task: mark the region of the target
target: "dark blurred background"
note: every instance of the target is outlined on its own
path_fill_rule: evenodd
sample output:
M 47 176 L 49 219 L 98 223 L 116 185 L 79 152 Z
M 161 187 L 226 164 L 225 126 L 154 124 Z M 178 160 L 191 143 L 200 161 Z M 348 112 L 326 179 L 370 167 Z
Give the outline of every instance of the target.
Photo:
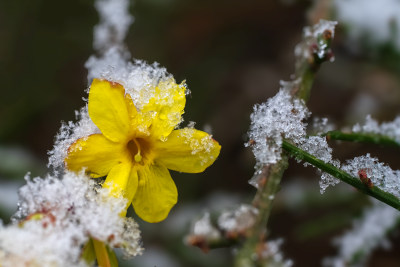
M 183 245 L 183 235 L 189 230 L 190 222 L 206 210 L 213 211 L 251 201 L 256 190 L 247 183 L 253 173 L 254 160 L 251 151 L 244 146 L 253 105 L 264 101 L 279 90 L 279 79 L 289 80 L 294 70 L 294 46 L 301 40 L 302 27 L 317 22 L 319 18 L 335 17 L 334 9 L 312 1 L 218 0 L 134 0 L 130 10 L 135 18 L 126 42 L 134 58 L 145 60 L 150 63 L 157 61 L 171 73 L 178 82 L 186 80 L 191 91 L 184 114 L 185 122 L 195 121 L 197 129 L 212 129 L 213 136 L 222 146 L 220 158 L 206 172 L 199 174 L 172 174 L 178 188 L 180 200 L 166 221 L 159 224 L 149 224 L 138 219 L 144 237 L 145 255 L 121 264 L 128 266 L 231 266 L 232 252 L 227 249 L 221 249 L 204 254 L 196 248 L 188 248 Z M 74 120 L 74 111 L 83 106 L 87 84 L 85 62 L 92 53 L 92 30 L 98 19 L 92 1 L 84 0 L 67 1 L 35 0 L 0 0 L 0 204 L 0 216 L 6 223 L 16 207 L 16 189 L 24 183 L 23 176 L 29 171 L 33 176 L 46 175 L 47 153 L 51 148 L 62 121 Z M 400 110 L 400 54 L 390 42 L 377 44 L 361 43 L 356 50 L 347 42 L 346 25 L 340 24 L 333 45 L 336 61 L 324 65 L 318 74 L 308 106 L 315 116 L 328 117 L 339 128 L 360 121 L 368 114 L 381 121 L 394 119 Z M 277 200 L 269 225 L 271 238 L 284 237 L 283 253 L 295 261 L 295 266 L 319 266 L 323 257 L 336 255 L 336 251 L 331 242 L 332 237 L 340 235 L 369 202 L 367 198 L 344 185 L 331 189 L 324 195 L 319 194 L 318 177 L 312 169 L 291 161 L 291 165 L 284 177 L 281 196 Z M 331 142 L 335 149 L 334 156 L 343 160 L 369 152 L 390 164 L 392 168 L 400 168 L 398 150 L 363 145 Z M 370 266 L 400 266 L 400 258 L 394 253 L 379 250 L 373 254 Z M 394 234 L 391 239 L 394 252 L 400 248 L 398 235 Z

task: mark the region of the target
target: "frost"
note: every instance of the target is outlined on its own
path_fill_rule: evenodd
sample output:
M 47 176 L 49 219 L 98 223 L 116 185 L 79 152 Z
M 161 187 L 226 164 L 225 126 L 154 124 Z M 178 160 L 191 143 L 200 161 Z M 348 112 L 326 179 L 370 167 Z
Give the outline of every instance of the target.
M 172 75 L 167 72 L 165 68 L 160 67 L 158 63 L 149 65 L 143 61 L 137 60 L 131 61 L 129 52 L 126 48 L 123 43 L 129 27 L 133 19 L 128 13 L 128 7 L 129 1 L 125 0 L 97 0 L 96 7 L 100 16 L 100 23 L 95 27 L 94 40 L 94 47 L 100 54 L 91 56 L 85 64 L 85 66 L 88 70 L 88 79 L 89 85 L 94 78 L 103 79 L 121 84 L 127 93 L 131 96 L 133 103 L 139 111 L 148 103 L 151 98 L 157 96 L 156 102 L 160 102 L 171 107 L 175 105 L 174 98 L 170 97 L 172 90 L 177 90 L 175 81 Z M 86 107 L 76 112 L 77 122 L 73 122 L 63 123 L 56 138 L 54 147 L 49 153 L 49 159 L 48 166 L 51 167 L 56 175 L 64 166 L 64 160 L 67 154 L 68 149 L 77 139 L 86 137 L 92 134 L 101 132 L 91 120 L 88 114 L 87 103 Z M 170 111 L 168 115 L 169 122 L 178 124 L 182 121 L 181 113 Z M 205 146 L 206 151 L 211 148 L 212 142 L 204 139 L 200 143 Z M 186 95 L 189 92 L 185 83 L 181 83 L 178 88 L 184 87 Z M 157 116 L 156 111 L 148 116 Z M 146 133 L 147 129 L 137 129 Z
M 250 142 L 246 146 L 251 146 L 257 162 L 256 166 L 275 163 L 281 159 L 281 150 L 282 138 L 288 139 L 298 144 L 306 134 L 305 130 L 306 124 L 302 123 L 310 114 L 303 101 L 297 98 L 293 98 L 287 90 L 281 89 L 275 96 L 267 100 L 267 102 L 254 106 L 254 110 L 250 117 L 251 121 L 249 136 Z
M 359 176 L 358 172 L 361 170 L 364 170 L 371 181 L 373 186 L 379 187 L 382 190 L 391 194 L 392 194 L 398 198 L 400 198 L 400 170 L 393 170 L 388 166 L 383 163 L 379 162 L 377 158 L 372 158 L 368 153 L 367 155 L 358 157 L 347 161 L 342 167 L 342 169 L 350 174 L 355 177 Z
M 283 243 L 283 239 L 279 238 L 281 239 L 272 240 L 268 241 L 263 244 L 263 246 L 260 246 L 261 251 L 259 252 L 260 256 L 260 258 L 268 265 L 263 265 L 261 266 L 276 267 L 289 267 L 293 266 L 293 261 L 284 259 L 283 253 L 281 252 L 280 248 Z
M 165 68 L 161 68 L 157 62 L 149 66 L 144 61 L 138 60 L 130 61 L 131 56 L 123 42 L 128 31 L 130 25 L 133 21 L 132 17 L 128 12 L 129 0 L 97 0 L 95 4 L 100 16 L 100 23 L 94 27 L 94 48 L 99 52 L 99 56 L 92 55 L 84 65 L 88 70 L 88 84 L 95 78 L 104 79 L 121 84 L 130 95 L 136 108 L 141 109 L 155 93 L 155 88 L 160 82 L 165 82 L 161 91 L 167 91 L 168 87 L 174 82 L 173 77 L 167 72 Z
M 12 225 L 0 227 L 0 262 L 6 266 L 14 266 L 15 262 L 44 266 L 83 266 L 84 264 L 81 260 L 81 249 L 91 237 L 104 242 L 110 246 L 123 248 L 127 256 L 135 256 L 141 254 L 142 250 L 140 243 L 140 232 L 136 223 L 131 219 L 124 218 L 119 215 L 125 208 L 126 200 L 122 198 L 109 198 L 109 192 L 105 189 L 95 188 L 95 182 L 84 175 L 78 175 L 71 173 L 66 173 L 61 180 L 50 176 L 43 179 L 38 177 L 33 179 L 27 178 L 27 184 L 19 190 L 19 209 L 14 216 Z
M 133 17 L 129 13 L 129 0 L 98 0 L 95 2 L 95 6 L 99 14 L 100 19 L 100 23 L 94 27 L 94 38 L 93 45 L 96 50 L 101 51 L 105 51 L 111 47 L 116 46 L 122 44 L 128 31 L 130 26 L 133 22 Z
M 238 208 L 233 210 L 229 210 L 222 212 L 218 219 L 218 227 L 222 230 L 227 232 L 236 233 L 242 233 L 253 226 L 256 221 L 256 217 L 258 214 L 258 210 L 252 206 L 243 204 Z
M 311 115 L 303 101 L 293 97 L 289 94 L 289 89 L 295 89 L 296 84 L 290 83 L 281 83 L 283 88 L 273 97 L 263 104 L 254 106 L 254 111 L 251 115 L 251 124 L 249 134 L 250 141 L 245 145 L 251 146 L 256 159 L 255 174 L 249 183 L 258 188 L 258 180 L 261 175 L 263 166 L 267 164 L 272 164 L 281 159 L 281 147 L 283 138 L 293 142 L 302 149 L 326 163 L 330 163 L 337 167 L 340 167 L 340 162 L 332 158 L 332 150 L 327 143 L 325 138 L 314 136 L 306 138 L 306 128 L 307 124 L 303 121 Z M 320 182 L 321 192 L 322 194 L 329 185 L 336 185 L 340 180 L 326 173 L 322 173 Z M 327 119 L 322 119 L 317 122 L 322 130 L 330 127 Z M 310 165 L 305 162 L 305 166 Z
M 305 140 L 301 145 L 300 143 L 300 148 L 306 151 L 310 154 L 325 162 L 333 165 L 336 167 L 340 167 L 340 161 L 332 159 L 332 150 L 327 143 L 326 138 L 317 136 L 311 136 Z M 328 186 L 333 186 L 339 183 L 340 180 L 327 173 L 321 173 L 320 187 L 320 191 L 322 195 L 325 191 Z M 308 163 L 304 163 L 305 167 L 309 165 Z
M 303 62 L 309 62 L 309 59 L 314 57 L 315 54 L 319 59 L 326 59 L 328 56 L 331 61 L 333 58 L 328 47 L 326 40 L 324 40 L 323 35 L 325 34 L 329 35 L 329 39 L 334 38 L 334 32 L 337 22 L 335 21 L 320 20 L 319 23 L 309 27 L 305 27 L 303 31 L 303 41 L 295 47 L 295 55 L 297 59 L 296 64 L 296 69 L 302 68 L 299 65 L 303 64 Z
M 368 133 L 383 135 L 393 139 L 398 143 L 400 143 L 400 116 L 396 117 L 392 122 L 387 122 L 380 124 L 369 115 L 368 115 L 364 124 L 363 125 L 357 124 L 353 126 L 353 132 Z
M 210 218 L 210 213 L 206 212 L 205 212 L 201 218 L 193 223 L 191 232 L 189 238 L 193 238 L 194 237 L 199 238 L 203 240 L 211 241 L 217 239 L 221 237 L 219 232 L 217 228 L 216 227 L 212 225 Z
M 214 140 L 211 135 L 208 134 L 201 138 L 196 138 L 200 136 L 193 136 L 195 135 L 199 135 L 199 132 L 194 128 L 194 123 L 190 122 L 188 126 L 180 130 L 179 137 L 183 138 L 183 143 L 189 145 L 192 155 L 196 155 L 201 158 L 200 164 L 203 165 L 210 161 L 215 159 L 215 155 L 209 152 L 213 151 L 218 144 Z
M 55 139 L 55 143 L 53 149 L 48 152 L 49 158 L 48 167 L 53 168 L 54 173 L 58 175 L 59 170 L 64 167 L 64 160 L 67 154 L 69 148 L 77 139 L 89 136 L 90 134 L 101 133 L 97 126 L 93 123 L 88 114 L 87 105 L 79 111 L 75 111 L 77 122 L 73 122 L 63 123 Z
M 311 132 L 315 135 L 320 135 L 324 133 L 326 133 L 335 129 L 334 124 L 330 123 L 327 118 L 323 118 L 315 117 L 314 116 L 312 124 L 312 128 Z
M 324 172 L 322 172 L 321 175 L 321 180 L 319 181 L 320 189 L 320 193 L 323 194 L 329 186 L 334 186 L 340 182 L 340 180 L 329 174 Z
M 118 83 L 124 86 L 126 92 L 130 94 L 134 104 L 140 110 L 144 104 L 148 103 L 149 99 L 154 96 L 156 87 L 159 83 L 164 82 L 164 85 L 161 89 L 161 93 L 166 92 L 174 81 L 172 75 L 167 72 L 165 68 L 160 67 L 158 63 L 155 63 L 151 65 L 147 64 L 143 61 L 137 60 L 130 62 L 129 57 L 123 56 L 118 48 L 112 48 L 100 57 L 93 56 L 89 58 L 85 65 L 88 70 L 88 79 L 89 84 L 93 78 L 99 78 Z
M 106 189 L 100 188 L 96 182 L 83 174 L 63 173 L 65 157 L 71 144 L 78 139 L 100 132 L 88 115 L 88 105 L 76 112 L 77 122 L 63 123 L 55 141 L 55 146 L 49 153 L 49 160 L 48 167 L 53 168 L 54 176 L 49 176 L 44 179 L 38 177 L 31 179 L 27 177 L 27 184 L 19 189 L 19 209 L 12 219 L 12 224 L 6 226 L 0 225 L 0 262 L 2 266 L 87 266 L 81 259 L 82 248 L 92 238 L 103 242 L 112 248 L 117 247 L 121 248 L 127 257 L 140 255 L 142 251 L 139 228 L 135 220 L 120 216 L 126 209 L 127 201 L 123 198 L 110 197 L 110 192 Z M 95 4 L 100 16 L 100 22 L 94 29 L 94 47 L 101 56 L 97 57 L 91 57 L 86 64 L 89 69 L 88 79 L 97 78 L 105 78 L 109 75 L 118 78 L 128 74 L 133 75 L 137 81 L 142 77 L 150 77 L 142 80 L 142 84 L 148 86 L 157 82 L 149 83 L 149 79 L 156 79 L 160 76 L 166 76 L 164 70 L 155 66 L 149 66 L 142 62 L 128 63 L 129 53 L 125 49 L 123 42 L 133 18 L 128 13 L 129 0 L 97 0 Z M 136 88 L 140 91 L 143 86 Z
M 380 45 L 392 41 L 395 46 L 400 50 L 400 2 L 397 0 L 382 0 L 378 1 L 374 0 L 335 0 L 334 3 L 336 9 L 337 19 L 347 24 L 349 36 L 348 44 L 350 48 L 357 48 L 364 40 L 366 36 L 371 43 Z
M 364 211 L 363 217 L 353 222 L 353 228 L 340 237 L 334 240 L 335 245 L 339 247 L 339 255 L 335 257 L 326 259 L 324 261 L 324 266 L 340 267 L 349 266 L 363 266 L 371 252 L 376 248 L 382 246 L 387 248 L 390 244 L 386 237 L 388 232 L 393 229 L 400 219 L 400 212 L 383 203 L 376 201 L 375 200 L 373 206 Z M 351 263 L 355 260 L 359 262 Z

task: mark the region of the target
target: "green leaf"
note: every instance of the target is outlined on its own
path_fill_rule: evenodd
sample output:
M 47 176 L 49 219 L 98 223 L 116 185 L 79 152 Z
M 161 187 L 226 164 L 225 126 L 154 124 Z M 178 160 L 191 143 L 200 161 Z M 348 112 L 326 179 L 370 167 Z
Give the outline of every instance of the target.
M 90 238 L 89 240 L 84 247 L 82 253 L 81 257 L 89 264 L 87 265 L 93 265 L 95 261 L 96 257 L 95 251 L 92 239 Z
M 113 267 L 118 267 L 118 261 L 115 253 L 114 250 L 107 245 L 106 247 L 110 263 L 110 266 Z

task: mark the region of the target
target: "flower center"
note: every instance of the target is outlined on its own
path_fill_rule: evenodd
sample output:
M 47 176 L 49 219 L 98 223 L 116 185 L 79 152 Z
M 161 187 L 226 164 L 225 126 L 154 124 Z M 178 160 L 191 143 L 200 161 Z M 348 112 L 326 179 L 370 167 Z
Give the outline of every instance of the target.
M 127 147 L 131 155 L 133 161 L 143 164 L 143 160 L 145 160 L 148 155 L 149 150 L 149 146 L 148 142 L 141 138 L 134 138 L 127 143 Z

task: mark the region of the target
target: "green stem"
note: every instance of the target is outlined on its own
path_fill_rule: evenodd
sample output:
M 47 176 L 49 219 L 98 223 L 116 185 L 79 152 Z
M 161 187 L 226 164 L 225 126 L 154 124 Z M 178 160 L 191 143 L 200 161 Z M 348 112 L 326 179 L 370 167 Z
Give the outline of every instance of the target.
M 272 203 L 278 190 L 284 172 L 288 166 L 288 159 L 284 154 L 281 161 L 273 165 L 268 165 L 268 169 L 264 168 L 264 173 L 261 179 L 265 179 L 264 185 L 259 189 L 253 202 L 253 204 L 259 211 L 258 216 L 253 228 L 249 228 L 248 237 L 242 248 L 236 256 L 234 266 L 238 267 L 249 266 L 254 266 L 254 257 L 257 245 L 264 240 L 266 232 L 266 227 L 272 207 Z
M 335 140 L 350 141 L 354 142 L 369 143 L 380 145 L 390 146 L 395 147 L 400 147 L 400 143 L 399 143 L 387 136 L 382 135 L 378 134 L 368 133 L 358 133 L 354 132 L 350 133 L 346 133 L 339 131 L 331 131 L 324 134 L 323 135 L 330 139 Z
M 310 94 L 313 82 L 314 82 L 315 75 L 315 71 L 314 70 L 310 68 L 306 68 L 304 71 L 304 73 L 302 75 L 302 79 L 300 84 L 300 88 L 297 94 L 298 97 L 306 102 L 307 102 L 310 96 Z
M 247 238 L 242 247 L 237 253 L 234 264 L 235 267 L 252 267 L 260 263 L 256 254 L 258 245 L 262 242 L 265 242 L 265 237 L 266 227 L 272 207 L 273 200 L 278 190 L 284 171 L 288 165 L 288 158 L 282 154 L 282 159 L 274 165 L 265 165 L 262 169 L 262 176 L 260 180 L 266 183 L 259 185 L 260 188 L 255 197 L 253 203 L 259 210 L 259 214 L 256 222 L 252 228 L 248 232 Z M 294 81 L 300 80 L 299 88 L 292 87 L 292 96 L 302 99 L 306 102 L 308 101 L 316 73 L 322 63 L 331 59 L 331 55 L 330 47 L 332 34 L 328 31 L 318 35 L 310 46 L 318 45 L 325 50 L 325 57 L 320 58 L 315 52 L 308 58 L 301 56 L 297 58 Z M 301 45 L 309 43 L 306 36 L 302 41 Z M 306 48 L 315 51 L 311 46 Z
M 360 191 L 377 199 L 389 205 L 398 210 L 400 210 L 400 201 L 398 198 L 391 194 L 382 190 L 375 186 L 370 187 L 364 184 L 361 180 L 330 164 L 323 161 L 304 151 L 292 144 L 284 140 L 281 147 L 291 155 L 299 159 L 309 163 L 314 166 L 327 173 L 356 188 Z

